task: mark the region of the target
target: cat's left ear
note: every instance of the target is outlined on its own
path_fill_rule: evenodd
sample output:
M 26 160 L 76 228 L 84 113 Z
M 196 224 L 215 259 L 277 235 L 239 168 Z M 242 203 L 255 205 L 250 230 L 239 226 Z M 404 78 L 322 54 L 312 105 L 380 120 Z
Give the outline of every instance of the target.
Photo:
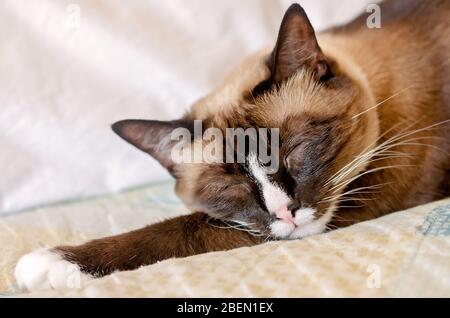
M 176 177 L 176 164 L 172 157 L 172 149 L 178 141 L 172 139 L 172 133 L 177 129 L 183 129 L 188 131 L 192 131 L 189 123 L 183 120 L 169 121 L 137 120 L 123 120 L 112 125 L 113 131 L 126 141 L 130 143 L 139 149 L 145 152 L 153 157 L 175 177 Z
M 272 74 L 272 81 L 279 85 L 284 81 L 292 76 L 301 69 L 305 68 L 312 72 L 318 81 L 331 76 L 331 71 L 327 60 L 320 47 L 317 41 L 314 30 L 303 8 L 297 4 L 293 4 L 286 12 L 281 25 L 276 46 L 269 59 L 268 64 Z

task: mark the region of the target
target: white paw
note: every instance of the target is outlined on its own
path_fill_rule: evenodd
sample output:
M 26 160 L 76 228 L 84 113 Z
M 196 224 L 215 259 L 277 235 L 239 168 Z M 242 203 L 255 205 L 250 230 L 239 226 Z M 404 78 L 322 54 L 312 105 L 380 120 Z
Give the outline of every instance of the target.
M 22 257 L 17 264 L 15 270 L 15 277 L 18 284 L 22 290 L 37 291 L 66 288 L 81 288 L 84 282 L 92 278 L 88 275 L 81 273 L 79 266 L 65 260 L 58 254 L 47 249 L 43 249 L 27 254 Z

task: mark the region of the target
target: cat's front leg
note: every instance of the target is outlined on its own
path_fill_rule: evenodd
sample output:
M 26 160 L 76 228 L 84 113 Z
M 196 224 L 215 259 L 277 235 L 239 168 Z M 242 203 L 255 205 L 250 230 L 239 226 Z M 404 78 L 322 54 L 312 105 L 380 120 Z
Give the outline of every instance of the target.
M 110 274 L 114 272 L 131 270 L 163 260 L 178 257 L 185 257 L 208 252 L 227 250 L 240 247 L 260 244 L 260 238 L 253 236 L 246 232 L 224 227 L 220 221 L 212 220 L 202 212 L 171 219 L 134 231 L 116 236 L 95 240 L 79 246 L 63 246 L 50 249 L 36 251 L 22 257 L 17 264 L 15 271 L 15 277 L 20 288 L 31 291 L 67 288 L 79 288 L 89 280 Z

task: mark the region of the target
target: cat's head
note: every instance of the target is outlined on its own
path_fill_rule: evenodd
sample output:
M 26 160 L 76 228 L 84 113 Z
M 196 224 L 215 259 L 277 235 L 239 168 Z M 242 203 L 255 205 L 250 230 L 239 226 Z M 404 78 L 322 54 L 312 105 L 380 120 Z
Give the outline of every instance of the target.
M 124 120 L 113 125 L 114 131 L 127 141 L 154 157 L 176 178 L 176 193 L 192 211 L 206 212 L 213 217 L 238 222 L 262 233 L 285 239 L 302 237 L 323 232 L 338 206 L 338 197 L 343 193 L 354 176 L 365 168 L 362 163 L 357 169 L 348 169 L 351 162 L 361 153 L 374 145 L 378 136 L 378 120 L 375 112 L 370 110 L 373 100 L 365 86 L 366 82 L 358 70 L 342 56 L 329 48 L 323 51 L 312 27 L 303 9 L 298 5 L 292 5 L 283 19 L 275 49 L 257 54 L 244 61 L 216 91 L 201 100 L 181 119 L 169 122 L 134 120 Z M 247 149 L 240 153 L 242 161 L 219 163 L 225 156 L 226 151 L 216 150 L 207 152 L 218 160 L 182 162 L 174 159 L 173 154 L 179 152 L 179 143 L 171 138 L 176 130 L 189 135 L 185 141 L 185 149 L 193 149 L 191 160 L 198 151 L 199 140 L 193 134 L 195 130 L 194 120 L 202 120 L 201 132 L 205 133 L 210 128 L 216 128 L 216 133 L 222 133 L 224 140 L 216 143 L 226 148 L 227 128 L 278 128 L 279 137 L 273 129 L 266 139 L 256 136 L 257 140 L 266 140 L 276 165 L 275 171 L 268 172 L 266 161 L 262 162 L 258 152 Z M 203 135 L 203 146 L 214 144 L 219 138 Z M 279 141 L 278 145 L 272 142 L 275 138 Z

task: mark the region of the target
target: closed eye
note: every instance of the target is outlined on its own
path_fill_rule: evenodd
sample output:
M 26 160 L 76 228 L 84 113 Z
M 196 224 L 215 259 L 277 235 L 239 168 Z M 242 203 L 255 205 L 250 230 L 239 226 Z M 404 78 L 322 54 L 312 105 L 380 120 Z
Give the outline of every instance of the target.
M 298 144 L 292 148 L 284 158 L 284 163 L 285 167 L 289 174 L 291 174 L 293 168 L 295 168 L 295 161 L 300 159 L 305 147 L 304 143 L 300 143 Z

